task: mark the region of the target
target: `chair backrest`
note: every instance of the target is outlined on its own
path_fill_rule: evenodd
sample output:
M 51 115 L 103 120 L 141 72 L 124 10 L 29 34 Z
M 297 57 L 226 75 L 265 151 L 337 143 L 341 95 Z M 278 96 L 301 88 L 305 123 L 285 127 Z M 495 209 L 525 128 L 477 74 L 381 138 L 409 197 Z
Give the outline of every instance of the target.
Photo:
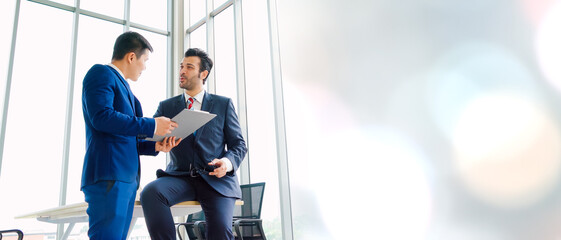
M 203 211 L 199 211 L 188 215 L 186 222 L 205 221 L 205 216 Z
M 261 182 L 263 183 L 258 183 L 241 185 L 242 197 L 244 204 L 240 206 L 236 205 L 234 209 L 234 218 L 259 219 L 260 219 L 261 210 L 264 193 L 265 182 Z
M 188 215 L 186 222 L 187 223 L 193 223 L 197 221 L 205 221 L 205 216 L 203 211 L 199 211 Z M 188 239 L 197 239 L 193 229 L 193 225 L 188 225 L 184 227 L 187 233 Z M 178 231 L 179 233 L 179 229 L 178 227 Z

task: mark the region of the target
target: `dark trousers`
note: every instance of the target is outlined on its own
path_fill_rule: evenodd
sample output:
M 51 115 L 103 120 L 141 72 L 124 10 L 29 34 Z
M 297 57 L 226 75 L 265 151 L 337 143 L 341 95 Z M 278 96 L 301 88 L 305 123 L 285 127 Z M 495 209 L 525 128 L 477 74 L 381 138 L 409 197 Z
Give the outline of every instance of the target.
M 141 193 L 141 201 L 148 230 L 152 240 L 176 240 L 175 225 L 171 214 L 170 207 L 178 203 L 185 201 L 191 201 L 195 200 L 200 202 L 206 218 L 206 237 L 210 240 L 234 240 L 232 229 L 233 211 L 236 199 L 223 196 L 216 191 L 200 177 L 180 177 L 167 176 L 161 177 L 147 185 Z
M 126 240 L 132 217 L 136 193 L 138 184 L 136 182 L 132 183 L 128 183 L 117 181 L 101 181 L 95 184 L 82 187 L 85 196 L 85 200 L 88 204 L 87 213 L 89 217 L 89 226 L 88 235 L 91 240 L 119 239 Z

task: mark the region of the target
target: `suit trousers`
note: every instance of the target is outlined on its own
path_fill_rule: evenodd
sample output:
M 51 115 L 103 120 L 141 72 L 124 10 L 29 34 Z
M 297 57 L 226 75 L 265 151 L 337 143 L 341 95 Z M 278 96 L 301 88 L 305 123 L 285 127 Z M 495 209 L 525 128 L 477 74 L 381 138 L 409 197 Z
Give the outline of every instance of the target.
M 148 230 L 152 240 L 175 240 L 176 236 L 175 227 L 170 207 L 180 202 L 196 200 L 200 202 L 206 218 L 206 238 L 210 240 L 233 240 L 232 224 L 233 214 L 236 198 L 226 197 L 222 195 L 212 188 L 205 180 L 200 177 L 180 176 L 164 176 L 148 184 L 141 193 L 141 201 Z
M 88 235 L 91 240 L 119 239 L 126 240 L 132 217 L 138 183 L 129 183 L 118 181 L 100 181 L 94 184 L 85 186 L 82 189 L 85 195 L 85 200 L 88 204 L 87 213 L 89 217 L 89 226 Z

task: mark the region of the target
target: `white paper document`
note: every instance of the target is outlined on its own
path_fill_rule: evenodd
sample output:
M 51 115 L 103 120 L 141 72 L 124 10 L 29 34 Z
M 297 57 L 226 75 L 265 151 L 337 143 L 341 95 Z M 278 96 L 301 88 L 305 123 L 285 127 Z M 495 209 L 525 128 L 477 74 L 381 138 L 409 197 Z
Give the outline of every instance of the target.
M 146 138 L 146 140 L 153 141 L 161 141 L 166 137 L 170 137 L 175 136 L 175 137 L 184 139 L 195 131 L 214 118 L 217 115 L 203 111 L 193 110 L 184 109 L 174 117 L 171 120 L 177 123 L 178 127 L 174 129 L 171 133 L 164 136 L 154 135 L 154 138 Z

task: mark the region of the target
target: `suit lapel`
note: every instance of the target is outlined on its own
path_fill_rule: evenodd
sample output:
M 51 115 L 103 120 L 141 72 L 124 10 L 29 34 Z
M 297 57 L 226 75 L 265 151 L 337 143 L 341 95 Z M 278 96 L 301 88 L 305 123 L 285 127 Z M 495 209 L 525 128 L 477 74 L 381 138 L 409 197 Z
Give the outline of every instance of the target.
M 213 103 L 212 95 L 206 92 L 205 92 L 203 100 L 203 105 L 202 103 L 201 110 L 203 111 L 210 112 L 210 109 L 212 109 Z
M 205 111 L 210 113 L 213 106 L 213 102 L 212 95 L 206 92 L 205 92 L 203 100 L 203 103 L 200 110 Z M 203 133 L 205 128 L 206 127 L 208 123 L 204 125 L 198 130 L 197 129 L 197 133 Z M 198 141 L 203 134 L 197 134 L 195 138 L 195 142 L 199 142 Z
M 176 115 L 182 111 L 182 110 L 186 108 L 186 102 L 184 93 L 182 93 L 178 99 L 177 97 L 177 99 L 174 105 L 175 105 L 173 110 L 174 112 L 173 116 L 170 117 L 172 117 Z
M 131 105 L 131 106 L 136 117 L 136 113 L 135 104 L 134 95 L 133 95 L 129 85 L 126 81 L 113 67 L 109 66 L 106 66 L 111 69 L 117 77 L 121 83 L 122 84 L 124 85 L 126 90 L 127 90 L 128 94 L 129 101 Z

